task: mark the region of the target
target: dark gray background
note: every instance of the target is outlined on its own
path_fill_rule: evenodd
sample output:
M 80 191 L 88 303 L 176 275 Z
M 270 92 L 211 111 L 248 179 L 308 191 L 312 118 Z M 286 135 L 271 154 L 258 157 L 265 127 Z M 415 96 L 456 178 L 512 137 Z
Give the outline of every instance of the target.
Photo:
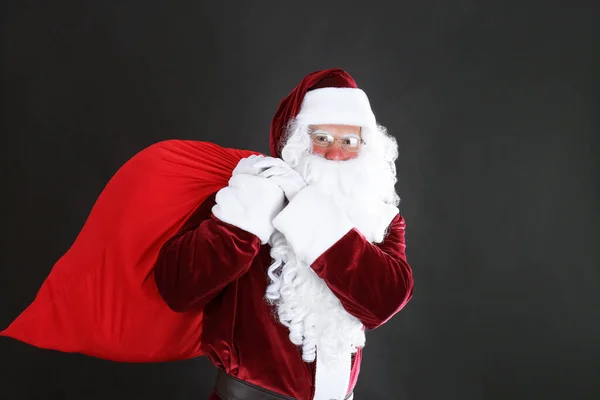
M 600 316 L 598 234 L 599 172 L 598 152 L 598 48 L 600 33 L 595 2 L 523 1 L 518 2 L 453 0 L 340 3 L 191 1 L 187 2 L 81 0 L 44 2 L 14 1 L 2 2 L 2 236 L 0 258 L 0 327 L 6 327 L 32 300 L 54 262 L 69 248 L 103 186 L 121 164 L 146 145 L 168 138 L 208 140 L 222 145 L 268 152 L 268 126 L 280 100 L 310 71 L 338 66 L 350 72 L 369 95 L 378 119 L 399 139 L 398 187 L 407 224 L 408 255 L 417 283 L 413 301 L 387 325 L 370 333 L 356 399 L 600 399 Z M 204 399 L 210 390 L 215 371 L 206 359 L 151 365 L 129 365 L 36 349 L 3 337 L 0 341 L 0 399 Z

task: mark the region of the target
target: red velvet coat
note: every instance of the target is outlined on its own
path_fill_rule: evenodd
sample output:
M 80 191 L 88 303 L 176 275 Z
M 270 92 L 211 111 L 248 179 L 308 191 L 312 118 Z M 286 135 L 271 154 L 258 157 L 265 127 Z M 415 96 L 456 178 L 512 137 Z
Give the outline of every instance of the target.
M 267 282 L 266 271 L 271 263 L 270 246 L 261 244 L 259 238 L 235 226 L 222 222 L 210 212 L 215 202 L 213 194 L 196 212 L 179 232 L 162 247 L 155 268 L 155 279 L 160 293 L 171 309 L 180 312 L 203 307 L 203 325 L 201 342 L 205 353 L 217 367 L 243 380 L 281 394 L 304 400 L 312 399 L 314 395 L 315 364 L 302 361 L 300 349 L 289 341 L 289 330 L 276 320 L 273 308 L 264 299 Z M 373 329 L 383 324 L 404 306 L 412 296 L 413 285 L 412 272 L 405 255 L 405 222 L 401 215 L 395 215 L 385 239 L 380 245 L 372 245 L 354 228 L 324 252 L 311 266 L 340 300 L 348 312 L 358 318 L 366 328 Z M 354 355 L 348 393 L 354 389 L 359 374 L 362 351 Z M 218 398 L 214 393 L 211 398 Z

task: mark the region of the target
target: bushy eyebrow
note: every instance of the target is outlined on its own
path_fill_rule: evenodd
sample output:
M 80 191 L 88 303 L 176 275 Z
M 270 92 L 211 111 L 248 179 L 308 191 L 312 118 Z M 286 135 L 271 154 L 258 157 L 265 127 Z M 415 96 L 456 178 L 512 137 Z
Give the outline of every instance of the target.
M 333 135 L 334 134 L 326 130 L 320 129 L 311 129 L 313 130 L 309 130 L 309 134 L 315 133 L 316 132 L 321 133 L 325 133 Z M 342 137 L 350 136 L 361 137 L 361 135 L 360 133 L 348 132 L 346 133 L 342 133 L 341 136 Z

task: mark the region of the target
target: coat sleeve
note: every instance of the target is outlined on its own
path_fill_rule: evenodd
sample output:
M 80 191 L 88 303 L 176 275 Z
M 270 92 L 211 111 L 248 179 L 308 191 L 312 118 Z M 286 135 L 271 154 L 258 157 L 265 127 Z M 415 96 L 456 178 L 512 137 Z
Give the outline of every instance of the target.
M 154 270 L 154 275 L 159 293 L 170 308 L 177 312 L 183 312 L 203 307 L 219 293 L 225 286 L 245 273 L 251 265 L 261 246 L 260 239 L 256 236 L 235 226 L 223 222 L 212 215 L 211 210 L 215 202 L 214 194 L 202 204 L 176 235 L 166 242 L 159 253 Z
M 356 317 L 369 329 L 375 329 L 386 322 L 406 305 L 413 295 L 413 277 L 412 270 L 406 259 L 405 229 L 406 225 L 404 218 L 398 212 L 390 220 L 385 239 L 380 244 L 371 244 L 352 224 L 342 210 L 335 206 L 332 200 L 322 193 L 309 187 L 300 192 L 278 216 L 273 223 L 276 229 L 283 233 L 298 257 L 309 264 L 338 298 L 348 312 Z

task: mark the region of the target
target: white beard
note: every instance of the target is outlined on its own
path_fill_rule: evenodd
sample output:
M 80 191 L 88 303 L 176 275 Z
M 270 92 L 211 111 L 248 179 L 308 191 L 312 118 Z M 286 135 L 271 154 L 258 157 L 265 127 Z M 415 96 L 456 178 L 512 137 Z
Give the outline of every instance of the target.
M 365 336 L 364 327 L 358 319 L 347 312 L 339 300 L 311 267 L 297 258 L 283 235 L 276 231 L 270 241 L 273 264 L 269 267 L 268 274 L 270 281 L 266 294 L 267 299 L 275 304 L 280 322 L 289 329 L 291 342 L 302 347 L 302 356 L 304 361 L 311 362 L 315 360 L 317 348 L 323 362 L 332 365 L 337 362 L 339 354 L 355 353 L 357 349 L 365 345 Z M 383 210 L 387 210 L 387 216 L 394 202 L 388 199 L 394 196 L 395 175 L 390 179 L 390 173 L 381 170 L 389 167 L 379 159 L 378 161 L 366 154 L 352 160 L 339 162 L 327 160 L 304 151 L 295 153 L 296 159 L 287 162 L 300 173 L 308 185 L 315 185 L 332 197 L 336 203 L 346 214 L 358 231 L 362 233 L 369 242 L 376 243 L 383 241 L 389 220 L 382 225 Z
M 303 161 L 293 168 L 304 178 L 307 185 L 317 186 L 323 192 L 331 196 L 338 207 L 342 209 L 353 224 L 366 238 L 370 243 L 379 243 L 384 239 L 385 229 L 381 229 L 380 221 L 383 213 L 391 208 L 387 201 L 390 191 L 394 193 L 394 182 L 389 182 L 389 176 L 382 173 L 382 162 L 374 163 L 372 159 L 367 156 L 345 161 L 332 161 L 316 155 L 308 154 L 303 157 Z

